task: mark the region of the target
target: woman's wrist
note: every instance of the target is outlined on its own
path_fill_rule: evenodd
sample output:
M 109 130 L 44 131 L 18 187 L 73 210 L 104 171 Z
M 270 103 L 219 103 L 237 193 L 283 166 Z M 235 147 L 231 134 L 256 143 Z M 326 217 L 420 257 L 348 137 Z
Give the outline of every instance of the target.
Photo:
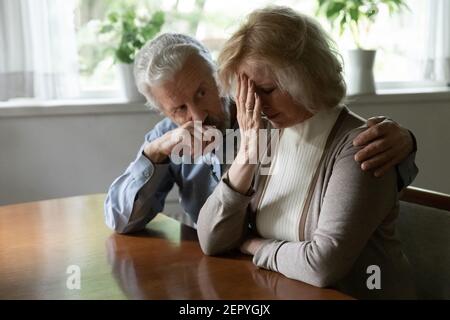
M 246 145 L 241 145 L 235 159 L 235 162 L 242 165 L 250 164 L 254 165 L 258 164 L 258 154 L 257 150 L 258 150 L 257 144 L 255 145 L 248 144 Z
M 231 188 L 236 191 L 242 194 L 248 194 L 249 190 L 250 190 L 255 171 L 256 171 L 256 164 L 242 163 L 238 162 L 236 158 L 228 171 L 228 182 Z

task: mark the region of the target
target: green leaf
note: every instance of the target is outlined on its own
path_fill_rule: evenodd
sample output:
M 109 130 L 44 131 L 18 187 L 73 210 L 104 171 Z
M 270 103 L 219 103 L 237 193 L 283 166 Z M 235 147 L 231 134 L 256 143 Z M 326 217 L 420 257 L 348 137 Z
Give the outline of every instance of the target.
M 123 6 L 125 1 L 120 9 L 109 13 L 98 30 L 98 34 L 106 34 L 110 35 L 107 47 L 111 50 L 104 50 L 104 54 L 112 50 L 114 51 L 115 60 L 125 63 L 132 63 L 138 50 L 149 40 L 159 33 L 165 22 L 165 13 L 162 11 L 156 11 L 143 17 L 135 15 L 137 11 L 135 6 Z
M 111 12 L 110 14 L 109 12 L 108 19 L 111 23 L 115 23 L 117 22 L 119 18 L 119 14 L 116 12 Z
M 341 36 L 344 33 L 345 27 L 347 24 L 347 14 L 343 13 L 340 18 L 339 25 L 339 32 Z
M 108 25 L 104 25 L 100 28 L 99 33 L 104 34 L 102 33 L 107 33 L 111 32 L 114 28 L 112 24 L 111 26 L 110 24 Z
M 120 62 L 127 63 L 133 63 L 133 59 L 131 58 L 132 52 L 126 47 L 119 47 L 116 51 L 116 57 Z
M 156 26 L 162 26 L 164 24 L 165 20 L 165 16 L 164 12 L 160 11 L 158 11 L 154 13 L 151 19 L 151 22 Z
M 349 10 L 349 15 L 351 19 L 352 20 L 356 22 L 358 22 L 359 16 L 359 12 L 358 8 L 354 7 Z
M 358 27 L 362 21 L 368 21 L 372 23 L 375 22 L 380 6 L 386 6 L 391 13 L 398 11 L 407 6 L 405 0 L 347 0 L 349 1 L 341 0 L 317 0 L 318 7 L 316 11 L 318 15 L 324 15 L 334 28 L 339 28 L 341 35 L 345 30 L 345 29 Z M 355 23 L 355 27 L 350 27 L 350 23 Z
M 342 9 L 344 9 L 346 5 L 345 6 L 345 2 L 330 2 L 326 10 L 326 17 L 332 20 L 336 18 L 338 16 Z

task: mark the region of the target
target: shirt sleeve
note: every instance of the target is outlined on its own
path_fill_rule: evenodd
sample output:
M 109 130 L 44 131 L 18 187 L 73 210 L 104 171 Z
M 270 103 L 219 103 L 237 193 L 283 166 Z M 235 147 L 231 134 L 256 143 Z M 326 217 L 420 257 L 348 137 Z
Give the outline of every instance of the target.
M 400 163 L 396 166 L 397 174 L 397 179 L 398 191 L 400 191 L 408 186 L 413 182 L 417 175 L 419 171 L 418 167 L 416 165 L 415 160 L 417 149 L 417 141 L 413 133 L 410 130 L 409 132 L 413 140 L 413 151 Z
M 154 164 L 143 154 L 143 150 L 145 143 L 150 142 L 159 137 L 169 130 L 161 121 L 154 129 L 147 134 L 145 138 L 146 142 L 142 145 L 134 161 L 132 161 L 124 173 L 114 180 L 108 191 L 104 206 L 105 221 L 107 226 L 119 233 L 128 233 L 138 231 L 144 228 L 148 222 L 156 216 L 156 214 L 163 211 L 166 197 L 174 185 L 174 177 L 170 167 L 170 163 Z

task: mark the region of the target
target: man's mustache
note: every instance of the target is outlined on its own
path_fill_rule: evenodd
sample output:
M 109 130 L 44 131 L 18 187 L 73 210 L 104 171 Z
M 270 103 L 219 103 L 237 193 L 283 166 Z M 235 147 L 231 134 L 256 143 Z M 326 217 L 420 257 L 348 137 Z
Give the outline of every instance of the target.
M 214 127 L 222 132 L 222 134 L 225 134 L 225 130 L 226 128 L 224 126 L 225 121 L 215 118 L 216 117 L 207 116 L 203 122 L 202 125 L 207 126 L 214 126 Z
M 215 120 L 213 117 L 207 116 L 203 122 L 202 124 L 208 126 L 217 126 L 219 124 L 216 118 Z

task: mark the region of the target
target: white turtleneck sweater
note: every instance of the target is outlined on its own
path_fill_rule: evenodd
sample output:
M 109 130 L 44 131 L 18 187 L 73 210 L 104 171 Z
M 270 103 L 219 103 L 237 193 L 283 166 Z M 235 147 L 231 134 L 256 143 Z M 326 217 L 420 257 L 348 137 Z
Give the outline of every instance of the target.
M 256 226 L 259 233 L 263 238 L 292 241 L 299 241 L 299 228 L 302 210 L 315 172 L 319 164 L 329 135 L 342 109 L 338 107 L 330 110 L 323 110 L 312 117 L 294 126 L 284 129 L 278 142 L 268 178 L 257 210 Z

